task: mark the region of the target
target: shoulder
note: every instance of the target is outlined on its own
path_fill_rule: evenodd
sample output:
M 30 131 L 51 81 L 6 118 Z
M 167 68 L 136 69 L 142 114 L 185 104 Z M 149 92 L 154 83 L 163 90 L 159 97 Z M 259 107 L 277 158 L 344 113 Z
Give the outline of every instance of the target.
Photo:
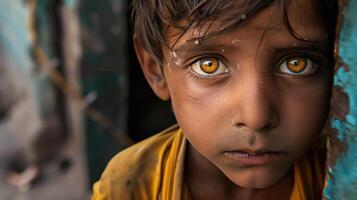
M 174 137 L 178 130 L 178 126 L 173 126 L 136 144 L 120 152 L 114 156 L 108 164 L 103 174 L 104 175 L 108 174 L 112 175 L 117 174 L 129 174 L 134 172 L 137 170 L 143 170 L 143 164 L 145 168 L 150 168 L 151 165 L 155 165 L 158 161 L 159 153 L 164 150 L 166 146 L 170 144 L 170 142 Z
M 135 158 L 151 155 L 157 151 L 173 138 L 178 131 L 179 130 L 177 125 L 175 125 L 165 130 L 146 139 L 120 152 L 115 156 L 113 158 L 109 163 L 108 167 L 114 165 L 119 162 L 119 163 L 124 160 L 127 161 L 131 161 L 135 163 L 139 161 Z
M 143 194 L 148 194 L 152 193 L 150 188 L 157 174 L 160 173 L 162 163 L 164 159 L 164 155 L 170 147 L 174 138 L 178 133 L 179 127 L 176 125 L 165 130 L 134 145 L 120 152 L 115 156 L 112 159 L 108 164 L 100 179 L 94 187 L 94 195 L 101 196 L 103 197 L 97 199 L 116 199 L 116 197 L 127 198 L 133 198 L 131 191 L 137 191 L 138 188 L 142 190 L 149 190 L 141 192 Z M 109 198 L 104 198 L 104 196 Z

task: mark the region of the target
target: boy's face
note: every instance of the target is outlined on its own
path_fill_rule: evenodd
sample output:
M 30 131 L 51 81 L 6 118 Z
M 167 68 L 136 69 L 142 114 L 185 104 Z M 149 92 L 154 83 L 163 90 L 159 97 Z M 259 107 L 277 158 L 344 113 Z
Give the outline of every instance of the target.
M 326 33 L 309 0 L 289 1 L 287 11 L 291 25 L 298 35 L 311 42 L 300 41 L 293 37 L 284 24 L 279 6 L 274 5 L 267 8 L 232 31 L 219 34 L 207 40 L 195 41 L 195 37 L 199 37 L 197 31 L 191 30 L 184 35 L 178 42 L 173 52 L 167 51 L 163 53 L 167 59 L 164 68 L 164 76 L 177 120 L 184 134 L 195 149 L 216 166 L 232 181 L 236 184 L 247 188 L 262 188 L 267 187 L 279 181 L 289 170 L 297 159 L 302 156 L 319 136 L 327 115 L 329 107 L 331 76 L 331 71 L 328 66 L 326 39 Z M 168 37 L 169 41 L 173 42 L 176 37 Z

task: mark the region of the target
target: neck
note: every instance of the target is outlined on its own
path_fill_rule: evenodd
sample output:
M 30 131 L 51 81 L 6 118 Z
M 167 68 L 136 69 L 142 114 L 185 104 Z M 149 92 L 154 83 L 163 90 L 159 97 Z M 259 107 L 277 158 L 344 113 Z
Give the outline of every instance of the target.
M 235 184 L 226 177 L 213 163 L 203 156 L 187 141 L 187 146 L 185 160 L 185 165 L 184 178 L 192 199 L 271 199 L 277 199 L 277 193 L 281 199 L 289 199 L 293 186 L 294 181 L 293 178 L 293 169 L 288 173 L 277 183 L 267 188 L 261 189 L 247 189 Z

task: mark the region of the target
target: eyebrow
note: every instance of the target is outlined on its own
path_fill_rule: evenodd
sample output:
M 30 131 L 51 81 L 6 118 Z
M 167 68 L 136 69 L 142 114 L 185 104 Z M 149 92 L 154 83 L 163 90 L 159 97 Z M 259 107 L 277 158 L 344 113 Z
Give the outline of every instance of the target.
M 179 44 L 177 48 L 172 49 L 172 51 L 205 51 L 216 50 L 224 48 L 226 49 L 229 48 L 233 48 L 237 46 L 237 44 L 233 44 L 233 43 L 229 45 L 224 44 L 220 44 L 214 41 L 207 39 L 208 40 L 191 39 L 189 40 L 187 40 L 184 44 L 180 45 Z M 197 43 L 196 41 L 198 41 L 198 45 Z
M 272 49 L 276 52 L 286 52 L 294 50 L 308 50 L 313 51 L 318 53 L 327 54 L 328 52 L 328 42 L 324 40 L 305 40 L 307 41 L 295 39 L 297 40 L 293 41 L 292 41 L 286 44 L 282 44 L 274 46 L 270 49 Z M 179 46 L 171 51 L 181 52 L 180 51 L 189 52 L 212 51 L 218 51 L 222 49 L 226 49 L 228 50 L 234 48 L 239 48 L 239 45 L 232 42 L 231 44 L 221 44 L 209 39 L 205 40 L 198 40 L 199 44 L 195 43 L 195 39 L 191 39 L 181 45 L 177 45 Z
M 321 54 L 326 55 L 329 53 L 328 43 L 324 41 L 302 41 L 298 40 L 299 43 L 295 45 L 295 43 L 291 45 L 290 43 L 288 46 L 280 47 L 274 47 L 272 48 L 275 52 L 280 53 L 286 52 L 299 50 L 300 51 L 310 51 Z

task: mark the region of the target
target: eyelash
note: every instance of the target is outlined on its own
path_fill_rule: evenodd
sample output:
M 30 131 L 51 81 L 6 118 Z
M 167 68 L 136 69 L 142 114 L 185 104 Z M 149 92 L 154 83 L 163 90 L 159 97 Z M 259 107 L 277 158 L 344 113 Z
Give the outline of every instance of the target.
M 220 75 L 204 76 L 200 76 L 195 73 L 196 72 L 191 71 L 193 70 L 189 67 L 184 70 L 184 71 L 186 75 L 194 80 L 201 81 L 212 81 L 218 79 Z

